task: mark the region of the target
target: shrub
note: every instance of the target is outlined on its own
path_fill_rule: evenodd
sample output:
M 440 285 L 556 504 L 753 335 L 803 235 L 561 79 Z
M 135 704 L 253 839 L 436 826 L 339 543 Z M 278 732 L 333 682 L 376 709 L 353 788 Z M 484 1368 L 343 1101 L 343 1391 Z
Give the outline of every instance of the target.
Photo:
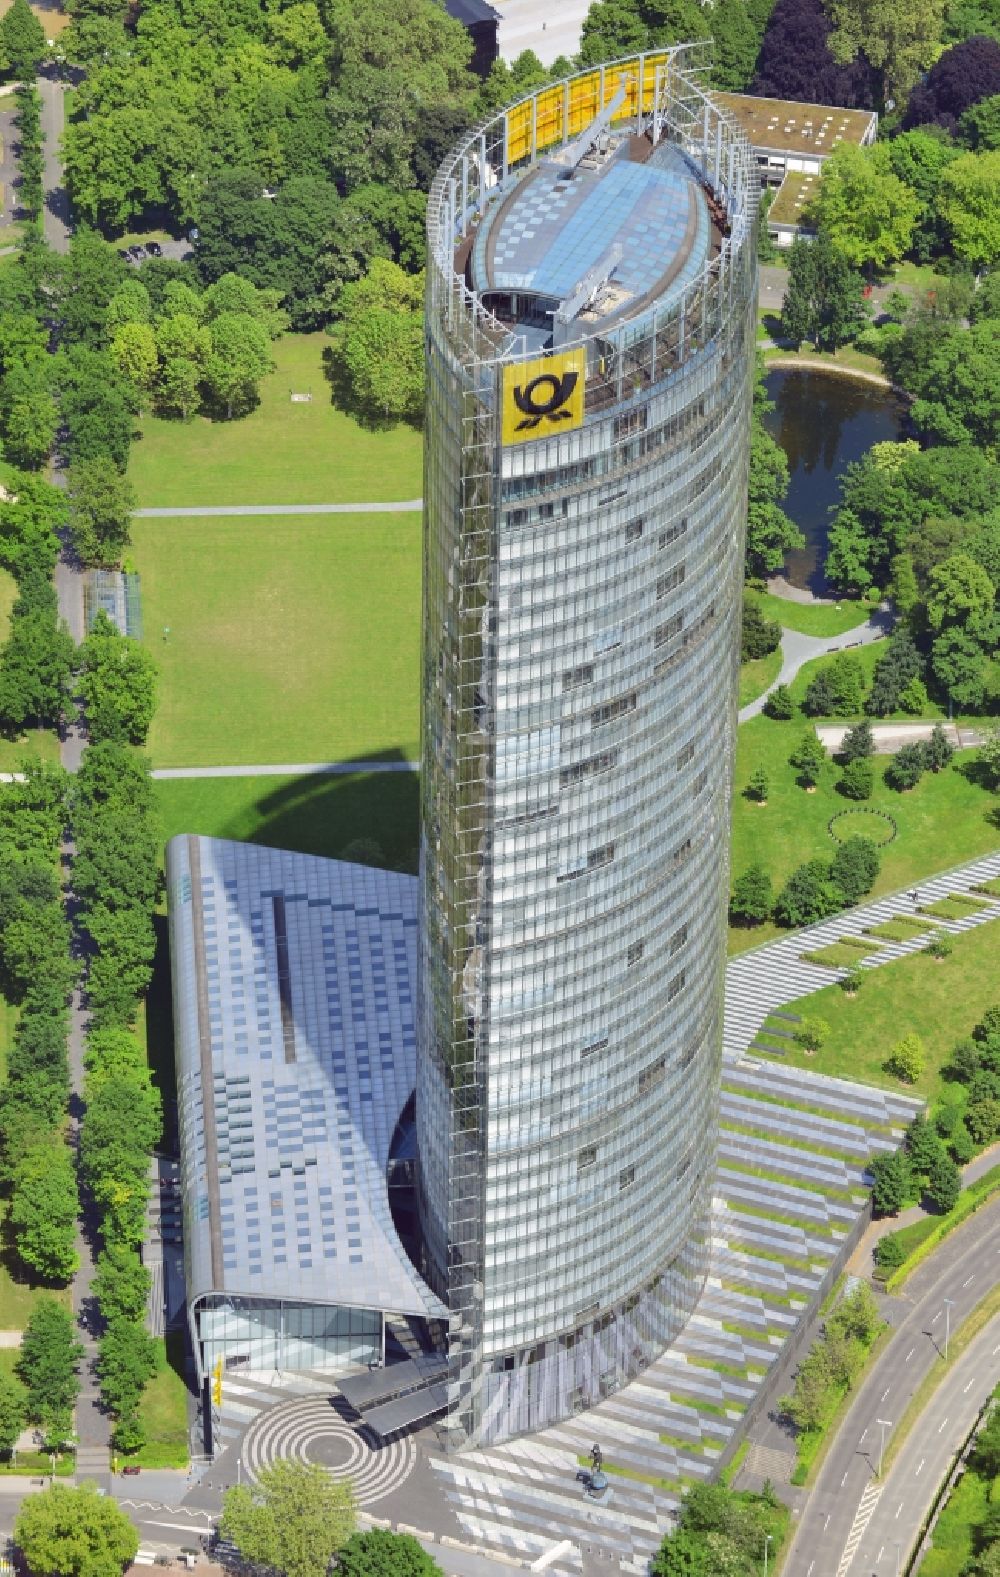
M 913 788 L 919 781 L 924 772 L 925 760 L 923 747 L 919 744 L 908 744 L 903 746 L 892 758 L 885 772 L 885 781 L 892 788 L 899 792 L 904 792 Z
M 903 1263 L 906 1255 L 903 1247 L 895 1233 L 888 1233 L 877 1242 L 874 1253 L 875 1262 L 879 1270 L 887 1272 L 897 1268 Z
M 874 787 L 874 770 L 870 761 L 862 757 L 847 761 L 838 784 L 838 789 L 844 796 L 856 801 L 864 801 L 871 798 Z
M 860 989 L 865 977 L 865 970 L 859 965 L 854 965 L 848 969 L 838 982 L 841 989 L 847 994 L 856 995 Z
M 744 593 L 742 615 L 741 638 L 741 662 L 762 658 L 779 647 L 781 639 L 781 625 L 777 621 L 769 620 L 765 617 L 758 602 L 751 596 Z
M 842 906 L 842 895 L 832 880 L 829 864 L 817 858 L 797 868 L 789 878 L 774 906 L 774 918 L 780 925 L 795 928 L 815 923 L 838 911 Z
M 876 846 L 872 841 L 861 836 L 853 836 L 838 846 L 831 864 L 831 878 L 842 894 L 846 905 L 853 904 L 866 893 L 870 892 L 879 874 L 880 862 Z
M 760 804 L 766 803 L 769 791 L 769 782 L 766 771 L 762 766 L 758 766 L 752 773 L 747 786 L 746 796 Z
M 796 1044 L 808 1051 L 815 1052 L 821 1049 L 830 1032 L 829 1024 L 824 1020 L 818 1017 L 809 1017 L 803 1019 L 793 1032 L 793 1038 Z
M 942 960 L 950 956 L 953 951 L 953 942 L 949 936 L 943 933 L 933 937 L 926 946 L 924 951 L 936 959 Z
M 903 1082 L 914 1084 L 920 1077 L 924 1068 L 924 1049 L 920 1038 L 914 1033 L 902 1038 L 893 1049 L 885 1064 L 885 1071 Z
M 761 924 L 769 917 L 773 904 L 771 877 L 760 863 L 752 864 L 736 881 L 730 904 L 730 914 L 735 922 L 747 925 Z
M 927 769 L 936 773 L 949 766 L 954 754 L 954 749 L 947 737 L 942 726 L 939 722 L 934 728 L 930 737 L 923 745 L 924 762 Z
M 798 769 L 800 782 L 807 788 L 816 785 L 827 753 L 813 728 L 806 730 L 798 744 L 789 757 L 789 764 Z
M 866 719 L 847 730 L 842 741 L 839 753 L 846 764 L 856 760 L 870 757 L 876 752 L 871 725 Z

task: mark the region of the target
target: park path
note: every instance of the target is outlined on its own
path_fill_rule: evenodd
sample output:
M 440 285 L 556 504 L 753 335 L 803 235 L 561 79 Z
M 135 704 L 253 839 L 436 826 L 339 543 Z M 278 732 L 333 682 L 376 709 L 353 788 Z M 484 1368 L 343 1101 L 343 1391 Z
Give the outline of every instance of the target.
M 883 638 L 891 631 L 893 620 L 888 609 L 878 608 L 868 620 L 835 637 L 810 636 L 790 629 L 783 629 L 781 641 L 782 666 L 776 679 L 762 694 L 738 711 L 738 721 L 742 723 L 762 712 L 766 699 L 778 685 L 789 684 L 805 663 L 823 655 L 870 643 Z
M 99 1386 L 94 1366 L 98 1353 L 98 1326 L 92 1286 L 97 1222 L 92 1203 L 84 1198 L 76 1235 L 80 1265 L 72 1285 L 72 1303 L 84 1352 L 80 1394 L 76 1410 L 78 1476 L 97 1480 L 105 1488 L 109 1482 L 110 1422 L 100 1403 Z M 64 85 L 51 70 L 38 79 L 44 147 L 44 198 L 43 221 L 45 238 L 57 252 L 66 253 L 71 232 L 68 195 L 63 184 L 60 147 L 64 121 Z M 70 1128 L 72 1146 L 78 1148 L 83 1106 L 82 1099 L 87 1016 L 79 983 L 72 994 L 68 1033 L 68 1053 L 71 1085 Z M 84 635 L 82 575 L 60 556 L 54 577 L 59 612 L 77 643 Z M 60 761 L 69 772 L 77 771 L 87 742 L 85 726 L 75 722 L 64 727 L 60 748 Z M 68 878 L 67 901 L 71 919 L 75 908 L 71 886 L 74 845 L 68 838 L 62 851 Z M 59 486 L 65 486 L 64 474 L 56 458 L 52 468 L 52 481 Z

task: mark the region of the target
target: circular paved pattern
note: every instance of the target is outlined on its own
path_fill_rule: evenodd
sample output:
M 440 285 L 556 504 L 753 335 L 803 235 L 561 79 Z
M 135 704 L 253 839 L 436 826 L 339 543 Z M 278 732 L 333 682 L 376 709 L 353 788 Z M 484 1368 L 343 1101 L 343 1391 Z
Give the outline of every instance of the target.
M 259 1415 L 246 1430 L 241 1451 L 244 1468 L 251 1478 L 278 1460 L 291 1459 L 323 1465 L 335 1479 L 351 1478 L 358 1503 L 363 1506 L 386 1496 L 406 1480 L 415 1465 L 416 1451 L 412 1439 L 407 1437 L 384 1444 L 363 1427 L 350 1424 L 339 1415 L 328 1398 L 319 1397 L 286 1402 Z

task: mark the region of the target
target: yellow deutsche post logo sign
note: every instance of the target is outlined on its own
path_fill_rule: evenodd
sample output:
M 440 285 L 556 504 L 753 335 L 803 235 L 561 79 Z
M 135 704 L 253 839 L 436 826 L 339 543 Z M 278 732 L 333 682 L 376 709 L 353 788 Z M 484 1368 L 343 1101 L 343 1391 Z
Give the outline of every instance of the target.
M 506 445 L 537 439 L 579 427 L 583 423 L 586 352 L 583 347 L 563 353 L 506 366 L 503 375 L 502 441 Z

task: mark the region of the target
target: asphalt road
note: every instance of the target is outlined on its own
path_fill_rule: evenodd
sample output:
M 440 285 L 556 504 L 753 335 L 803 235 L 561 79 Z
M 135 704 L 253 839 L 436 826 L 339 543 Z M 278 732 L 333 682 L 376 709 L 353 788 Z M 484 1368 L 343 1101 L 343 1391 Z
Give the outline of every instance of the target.
M 893 1577 L 905 1564 L 918 1539 L 934 1492 L 947 1476 L 982 1407 L 1000 1379 L 1000 1317 L 996 1318 L 980 1333 L 938 1387 L 918 1423 L 909 1434 L 882 1487 L 881 1494 L 857 1545 L 852 1570 L 859 1577 Z
M 859 1389 L 804 1506 L 783 1569 L 784 1577 L 844 1577 L 848 1570 L 864 1571 L 847 1558 L 851 1545 L 856 1550 L 885 1492 L 878 1480 L 879 1445 L 883 1431 L 876 1420 L 887 1419 L 886 1443 L 894 1426 L 944 1346 L 946 1317 L 944 1298 L 954 1299 L 950 1319 L 953 1332 L 996 1283 L 1000 1268 L 1000 1198 L 995 1198 L 948 1238 L 910 1278 L 902 1298 L 891 1300 L 894 1334 Z M 913 1481 L 904 1500 L 908 1518 L 928 1506 L 935 1484 L 926 1467 Z M 928 1426 L 922 1419 L 913 1428 L 922 1439 Z M 888 1577 L 889 1568 L 883 1567 L 881 1577 Z

